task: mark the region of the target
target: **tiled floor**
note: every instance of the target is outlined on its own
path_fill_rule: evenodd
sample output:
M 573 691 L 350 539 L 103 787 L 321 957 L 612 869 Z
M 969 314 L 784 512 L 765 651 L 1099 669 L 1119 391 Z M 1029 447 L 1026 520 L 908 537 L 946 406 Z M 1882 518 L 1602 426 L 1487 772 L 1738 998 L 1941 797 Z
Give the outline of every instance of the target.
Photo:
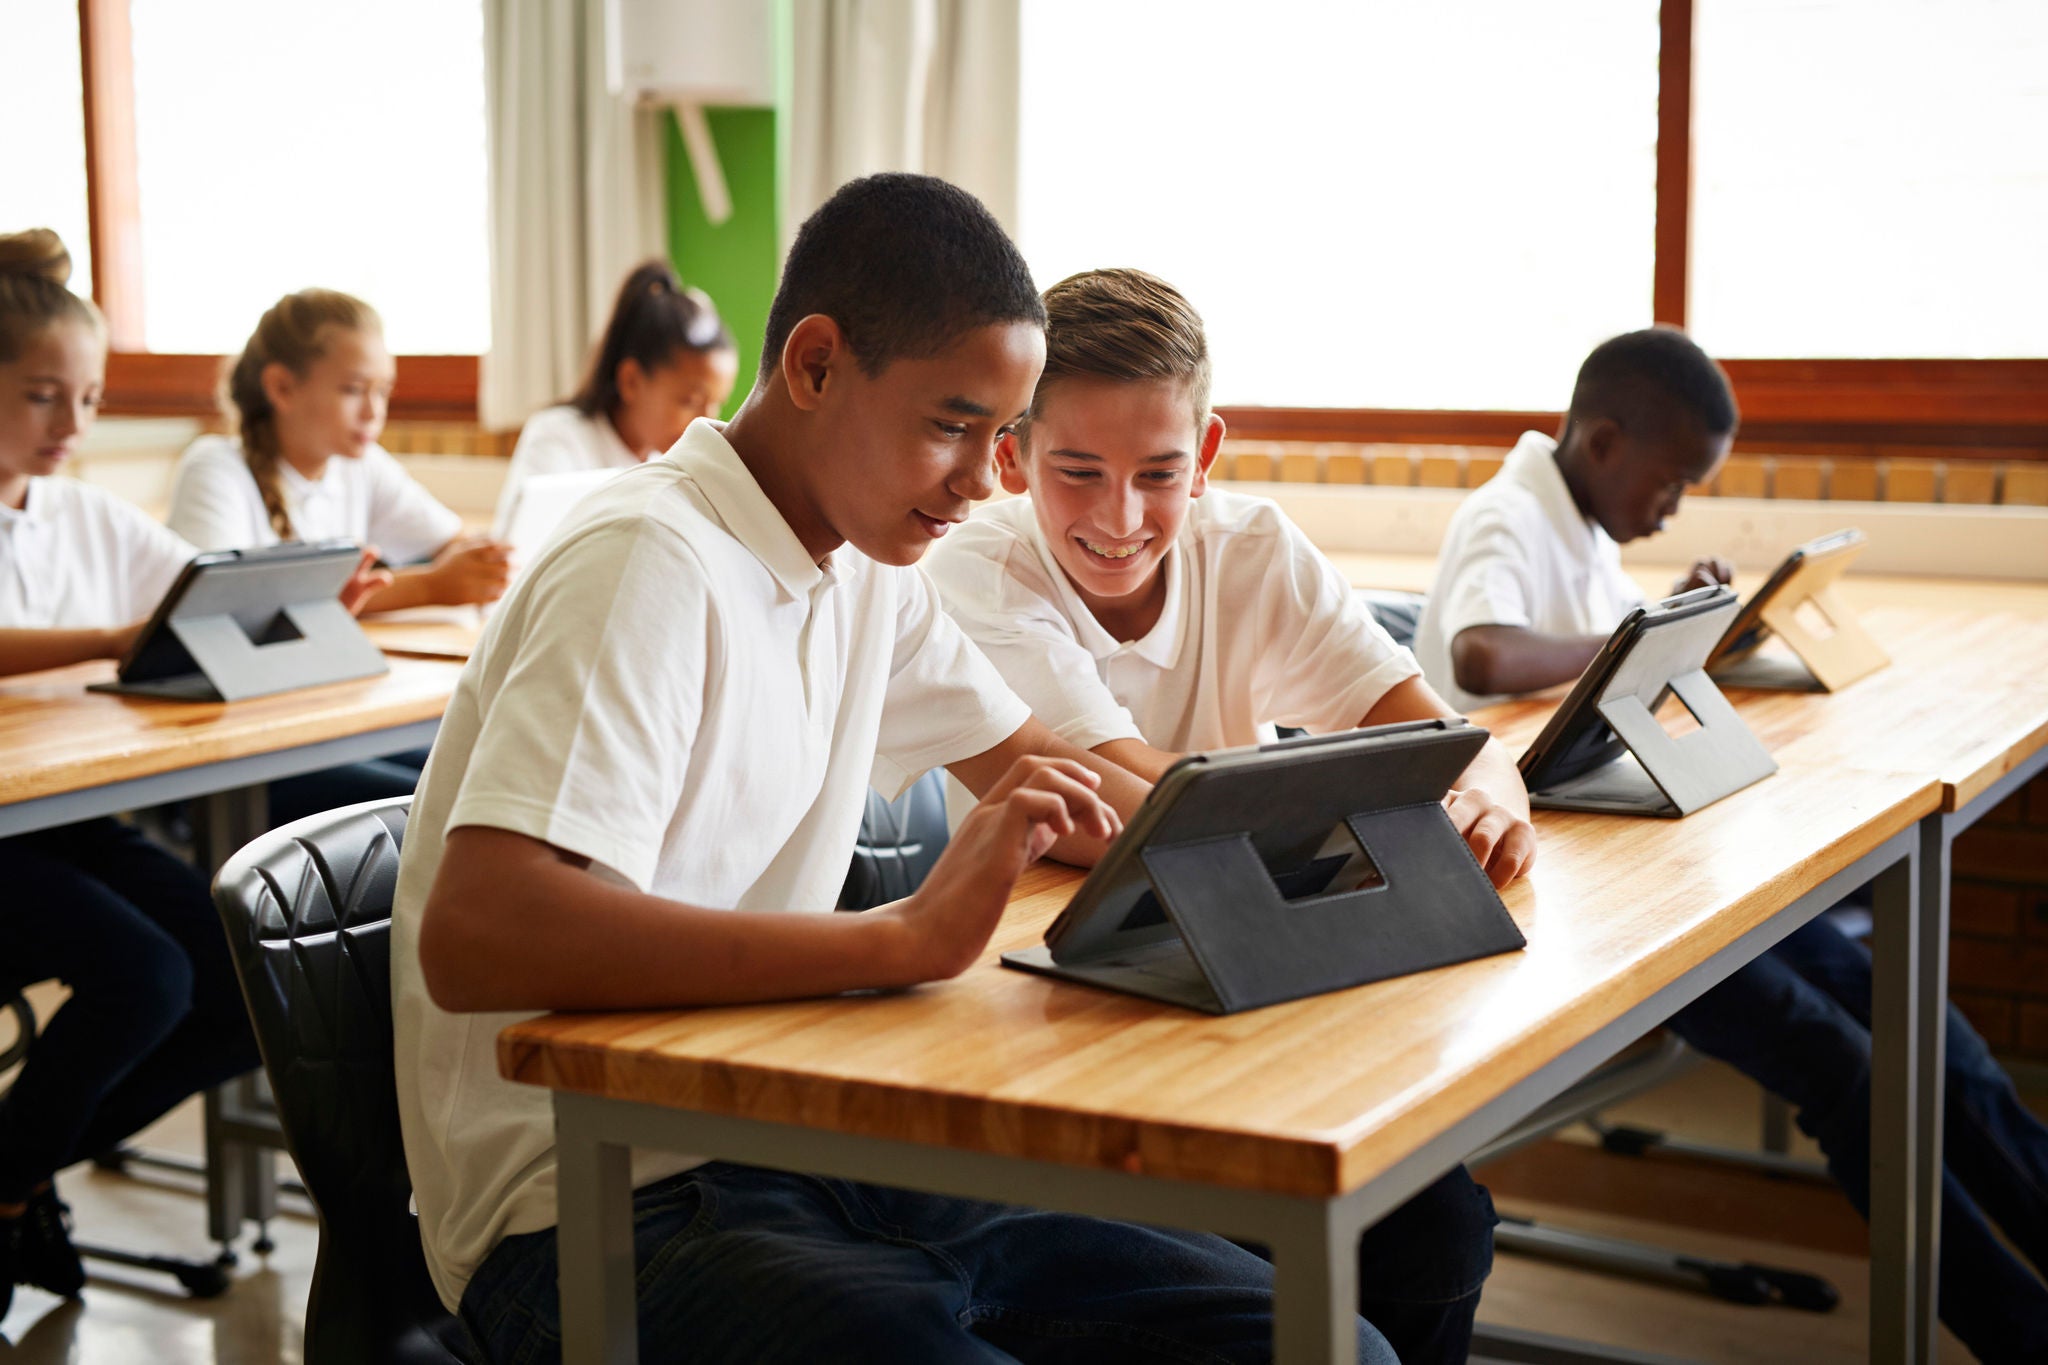
M 1844 1365 L 1864 1359 L 1865 1262 L 1854 1256 L 1742 1240 L 1640 1220 L 1503 1200 L 1503 1207 L 1590 1231 L 1609 1231 L 1706 1255 L 1771 1261 L 1826 1275 L 1842 1290 L 1842 1306 L 1826 1315 L 1728 1305 L 1699 1293 L 1631 1281 L 1506 1254 L 1500 1256 L 1482 1308 L 1483 1320 L 1729 1365 Z M 314 1260 L 316 1233 L 310 1216 L 288 1215 L 272 1226 L 278 1249 L 260 1259 L 248 1251 L 245 1236 L 232 1290 L 219 1300 L 191 1301 L 167 1278 L 94 1265 L 83 1305 L 66 1304 L 33 1290 L 21 1289 L 0 1327 L 0 1363 L 28 1365 L 295 1365 L 301 1360 L 301 1321 Z M 60 1187 L 75 1211 L 80 1237 L 182 1255 L 206 1254 L 203 1203 L 173 1176 L 132 1179 L 81 1170 L 70 1173 Z M 1709 1066 L 1629 1106 L 1623 1116 L 1710 1142 L 1755 1142 L 1755 1091 L 1739 1078 Z M 198 1107 L 189 1104 L 144 1137 L 146 1147 L 197 1153 Z M 1948 1339 L 1941 1360 L 1968 1361 L 1968 1354 Z

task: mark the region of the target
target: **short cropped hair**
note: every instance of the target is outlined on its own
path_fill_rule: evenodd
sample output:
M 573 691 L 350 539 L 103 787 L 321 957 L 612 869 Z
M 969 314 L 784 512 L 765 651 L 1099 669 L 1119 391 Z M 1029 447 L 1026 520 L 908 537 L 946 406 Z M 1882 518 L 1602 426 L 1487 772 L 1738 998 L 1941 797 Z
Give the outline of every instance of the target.
M 1629 428 L 1656 429 L 1678 414 L 1690 418 L 1709 436 L 1732 434 L 1740 422 L 1733 390 L 1722 368 L 1680 329 L 1661 325 L 1612 337 L 1595 348 L 1579 369 L 1566 426 L 1608 417 Z
M 1001 225 L 974 196 L 942 180 L 922 175 L 885 173 L 850 181 L 805 220 L 789 253 L 767 321 L 760 372 L 764 377 L 779 368 L 782 349 L 795 325 L 806 316 L 822 313 L 837 322 L 863 372 L 873 377 L 898 358 L 929 358 L 977 326 L 1022 322 L 1043 328 L 1045 313 L 1027 265 Z
M 1185 297 L 1166 281 L 1137 269 L 1117 268 L 1088 271 L 1068 277 L 1046 291 L 1047 356 L 1029 416 L 1038 417 L 1044 395 L 1059 379 L 1091 378 L 1122 382 L 1169 380 L 1185 383 L 1198 430 L 1207 422 L 1212 369 L 1201 317 Z

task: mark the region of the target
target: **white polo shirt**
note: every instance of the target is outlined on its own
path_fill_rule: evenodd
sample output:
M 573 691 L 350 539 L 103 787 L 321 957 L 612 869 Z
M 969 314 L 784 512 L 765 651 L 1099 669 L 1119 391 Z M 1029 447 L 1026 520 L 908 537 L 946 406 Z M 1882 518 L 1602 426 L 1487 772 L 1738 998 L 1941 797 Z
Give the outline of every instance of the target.
M 0 628 L 103 628 L 127 624 L 150 615 L 196 550 L 132 504 L 98 488 L 69 477 L 32 477 L 22 510 L 0 506 Z
M 522 485 L 532 476 L 632 468 L 642 462 L 625 444 L 606 415 L 588 416 L 572 405 L 560 405 L 535 413 L 522 427 L 496 508 L 495 535 L 506 537 Z
M 1645 597 L 1621 567 L 1618 546 L 1593 520 L 1579 512 L 1555 460 L 1556 442 L 1548 436 L 1525 432 L 1495 477 L 1469 494 L 1453 516 L 1439 558 L 1435 579 L 1418 627 L 1415 650 L 1427 680 L 1455 708 L 1467 712 L 1499 698 L 1479 696 L 1456 687 L 1449 648 L 1460 632 L 1479 625 L 1521 626 L 1544 634 L 1606 635 Z
M 1176 753 L 1257 743 L 1262 722 L 1326 732 L 1353 727 L 1388 690 L 1420 671 L 1411 655 L 1388 638 L 1339 572 L 1271 501 L 1213 488 L 1196 502 L 1164 561 L 1165 601 L 1159 620 L 1141 640 L 1118 641 L 1099 624 L 1045 544 L 1028 497 L 983 508 L 936 547 L 926 564 L 947 608 L 1046 725 L 1083 749 L 1127 737 Z
M 277 469 L 287 511 L 299 541 L 343 539 L 376 546 L 385 563 L 404 565 L 425 560 L 463 531 L 460 515 L 436 501 L 382 446 L 373 446 L 360 458 L 331 456 L 318 480 L 310 480 L 282 460 Z M 192 443 L 180 458 L 174 477 L 168 523 L 172 529 L 203 550 L 265 547 L 279 542 L 237 437 L 205 435 Z
M 847 872 L 870 781 L 894 793 L 927 769 L 989 750 L 1027 722 L 1030 713 L 941 610 L 929 581 L 915 569 L 880 566 L 845 546 L 816 565 L 722 435 L 721 425 L 699 420 L 669 453 L 621 474 L 582 502 L 493 616 L 450 701 L 410 816 L 396 896 L 392 969 L 400 1114 L 428 1263 L 443 1301 L 453 1309 L 473 1271 L 501 1238 L 556 1223 L 552 1117 L 547 1091 L 499 1078 L 494 1040 L 523 1014 L 447 1014 L 432 1003 L 418 969 L 418 920 L 450 829 L 471 824 L 511 830 L 589 858 L 601 876 L 700 907 L 830 913 Z M 636 1187 L 696 1164 L 671 1153 L 635 1152 Z

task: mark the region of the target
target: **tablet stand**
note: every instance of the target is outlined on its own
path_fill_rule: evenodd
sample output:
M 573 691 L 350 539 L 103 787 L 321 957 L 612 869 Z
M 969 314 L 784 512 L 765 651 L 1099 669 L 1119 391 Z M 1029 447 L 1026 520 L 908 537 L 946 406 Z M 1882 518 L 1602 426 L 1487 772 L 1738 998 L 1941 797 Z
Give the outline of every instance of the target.
M 258 640 L 230 613 L 172 617 L 165 626 L 189 659 L 191 668 L 161 682 L 95 684 L 91 690 L 147 695 L 174 695 L 191 699 L 233 701 L 327 683 L 377 675 L 389 671 L 388 661 L 336 597 L 284 605 Z M 197 685 L 193 673 L 204 679 L 204 686 Z
M 1835 583 L 1848 566 L 1846 555 L 1840 564 L 1819 563 L 1811 571 L 1816 580 L 1808 591 L 1779 594 L 1759 611 L 1760 619 L 1797 655 L 1798 663 L 1753 655 L 1715 671 L 1720 681 L 1731 686 L 1778 690 L 1838 691 L 1890 664 L 1889 657 L 1835 591 Z M 1831 628 L 1822 635 L 1801 620 L 1802 606 L 1809 606 Z
M 1432 802 L 1351 816 L 1344 823 L 1381 880 L 1361 889 L 1288 898 L 1245 833 L 1146 849 L 1140 854 L 1157 897 L 1214 993 L 1216 1013 L 1240 1011 L 1521 948 L 1525 941 L 1441 804 Z
M 1629 750 L 1629 756 L 1553 786 L 1531 791 L 1531 804 L 1537 808 L 1684 816 L 1778 771 L 1776 763 L 1702 668 L 1672 677 L 1668 685 L 1697 720 L 1700 728 L 1677 738 L 1668 733 L 1634 691 L 1618 690 L 1597 705 L 1597 712 Z

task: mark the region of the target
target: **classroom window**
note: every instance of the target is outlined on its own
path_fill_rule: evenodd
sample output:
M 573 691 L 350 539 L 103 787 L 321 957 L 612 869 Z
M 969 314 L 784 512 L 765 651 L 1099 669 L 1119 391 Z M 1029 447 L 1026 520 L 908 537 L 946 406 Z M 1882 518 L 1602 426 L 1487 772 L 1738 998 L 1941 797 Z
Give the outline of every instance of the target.
M 1693 245 L 1689 321 L 1707 349 L 1729 356 L 2002 358 L 2048 355 L 2048 15 L 2040 0 L 1806 0 L 1698 0 L 1695 44 Z
M 134 74 L 145 335 L 149 351 L 227 353 L 239 350 L 261 312 L 286 292 L 317 284 L 359 295 L 379 310 L 393 352 L 475 354 L 489 347 L 489 309 L 482 11 L 479 0 L 361 0 L 349 5 L 279 4 L 272 0 L 133 0 Z
M 9 0 L 5 25 L 11 55 L 4 79 L 0 79 L 0 127 L 9 131 L 0 142 L 0 233 L 46 226 L 60 233 L 73 259 L 72 286 L 82 293 L 91 292 L 91 271 L 78 0 Z
M 1174 282 L 1204 315 L 1212 349 L 1217 403 L 1325 407 L 1553 409 L 1565 401 L 1578 361 L 1600 339 L 1651 321 L 1659 16 L 1656 0 L 1583 0 L 1541 5 L 1491 0 L 1448 6 L 1187 0 L 1171 7 L 1036 0 L 1023 7 L 1020 240 L 1042 285 L 1091 266 L 1136 265 Z

